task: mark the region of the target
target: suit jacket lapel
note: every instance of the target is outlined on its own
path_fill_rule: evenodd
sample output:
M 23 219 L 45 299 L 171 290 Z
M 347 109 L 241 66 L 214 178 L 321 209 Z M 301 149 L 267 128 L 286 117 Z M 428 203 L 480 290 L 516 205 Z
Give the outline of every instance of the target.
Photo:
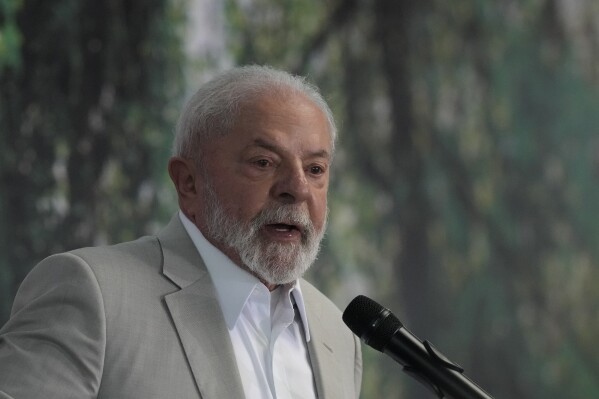
M 177 214 L 158 236 L 163 252 L 163 274 L 182 289 L 166 296 L 165 301 L 184 350 L 202 398 L 206 399 L 239 398 L 244 396 L 243 388 L 237 367 L 233 349 L 212 281 L 198 252 L 179 219 Z
M 335 355 L 334 350 L 335 331 L 332 331 L 331 323 L 325 318 L 321 311 L 321 304 L 312 293 L 313 288 L 302 280 L 301 285 L 306 305 L 306 311 L 309 322 L 310 336 L 310 341 L 308 344 L 308 350 L 313 370 L 318 398 L 323 399 L 340 397 L 344 391 L 340 384 L 340 379 L 335 374 L 335 370 L 339 370 L 338 360 Z

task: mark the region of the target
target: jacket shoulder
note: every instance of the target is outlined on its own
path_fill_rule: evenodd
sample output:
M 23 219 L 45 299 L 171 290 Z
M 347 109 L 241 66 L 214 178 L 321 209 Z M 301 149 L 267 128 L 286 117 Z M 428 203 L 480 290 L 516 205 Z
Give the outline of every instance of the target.
M 68 253 L 78 257 L 85 261 L 94 270 L 100 267 L 122 267 L 125 265 L 145 265 L 161 263 L 162 259 L 162 253 L 159 241 L 155 236 L 146 236 L 133 241 L 106 246 L 90 247 L 77 249 L 69 252 Z

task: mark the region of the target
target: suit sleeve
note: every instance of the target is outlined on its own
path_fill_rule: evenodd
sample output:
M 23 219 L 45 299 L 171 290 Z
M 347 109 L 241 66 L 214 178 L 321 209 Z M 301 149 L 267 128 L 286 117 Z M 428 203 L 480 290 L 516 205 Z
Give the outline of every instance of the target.
M 9 321 L 0 331 L 0 398 L 38 399 L 96 398 L 101 379 L 106 341 L 106 325 L 101 291 L 94 274 L 88 264 L 75 255 L 68 253 L 50 257 L 38 264 L 26 278 L 17 293 Z

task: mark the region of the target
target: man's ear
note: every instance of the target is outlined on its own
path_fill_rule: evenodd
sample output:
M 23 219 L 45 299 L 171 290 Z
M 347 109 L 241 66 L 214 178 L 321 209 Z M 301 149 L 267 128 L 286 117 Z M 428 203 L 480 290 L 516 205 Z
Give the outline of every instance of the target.
M 168 163 L 168 170 L 170 177 L 174 184 L 178 197 L 179 206 L 185 215 L 193 221 L 195 218 L 196 210 L 199 204 L 201 197 L 198 191 L 200 175 L 195 164 L 196 162 L 191 160 L 179 157 L 172 157 Z

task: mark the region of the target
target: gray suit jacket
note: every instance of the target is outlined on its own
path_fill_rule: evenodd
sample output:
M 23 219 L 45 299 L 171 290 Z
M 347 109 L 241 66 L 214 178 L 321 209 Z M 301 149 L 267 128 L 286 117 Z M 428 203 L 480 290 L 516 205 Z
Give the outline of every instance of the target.
M 11 318 L 0 331 L 0 398 L 31 399 L 105 398 L 110 399 L 188 398 L 225 399 L 243 398 L 243 390 L 227 328 L 209 275 L 202 260 L 178 218 L 174 218 L 157 237 L 145 237 L 135 241 L 108 247 L 87 248 L 49 257 L 36 266 L 23 282 L 14 303 Z M 342 324 L 340 311 L 309 283 L 302 281 L 311 337 L 309 351 L 319 398 L 358 398 L 362 368 L 359 340 Z

